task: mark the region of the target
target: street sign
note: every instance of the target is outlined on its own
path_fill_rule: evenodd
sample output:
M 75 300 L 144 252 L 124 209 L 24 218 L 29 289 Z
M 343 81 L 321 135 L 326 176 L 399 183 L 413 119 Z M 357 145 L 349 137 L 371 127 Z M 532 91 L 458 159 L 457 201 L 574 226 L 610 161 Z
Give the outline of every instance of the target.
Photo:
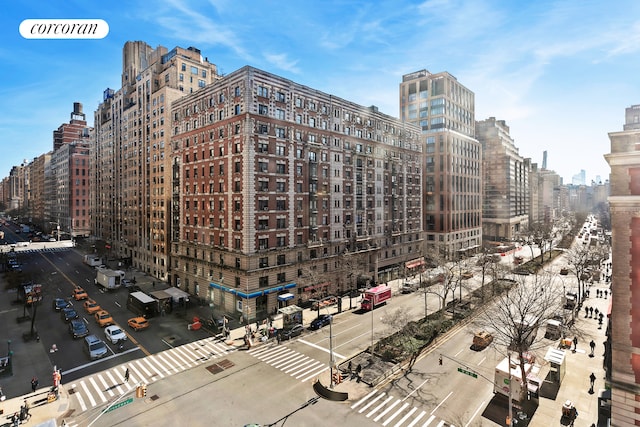
M 131 397 L 127 399 L 117 403 L 109 407 L 105 412 L 109 412 L 113 410 L 117 409 L 126 405 L 133 402 L 134 399 Z
M 458 367 L 457 370 L 462 373 L 470 376 L 474 378 L 477 378 L 478 376 L 476 373 L 466 370 L 462 368 Z

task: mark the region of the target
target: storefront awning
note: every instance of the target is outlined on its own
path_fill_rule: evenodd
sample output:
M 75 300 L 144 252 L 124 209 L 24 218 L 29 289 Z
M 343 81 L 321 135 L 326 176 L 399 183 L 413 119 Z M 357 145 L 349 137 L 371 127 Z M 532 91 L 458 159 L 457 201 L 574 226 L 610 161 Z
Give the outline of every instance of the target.
M 294 294 L 290 293 L 283 293 L 285 294 L 278 295 L 278 300 L 281 301 L 287 301 L 292 299 L 295 298 Z
M 405 263 L 405 267 L 409 269 L 420 267 L 424 265 L 425 263 L 426 262 L 422 259 L 420 258 L 418 259 L 412 260 Z

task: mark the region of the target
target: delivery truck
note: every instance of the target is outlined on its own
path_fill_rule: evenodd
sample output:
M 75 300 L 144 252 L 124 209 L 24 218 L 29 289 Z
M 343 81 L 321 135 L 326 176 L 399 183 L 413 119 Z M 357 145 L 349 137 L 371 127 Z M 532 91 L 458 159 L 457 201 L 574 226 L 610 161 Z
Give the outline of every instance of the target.
M 391 288 L 386 285 L 379 285 L 379 286 L 366 290 L 363 294 L 361 304 L 361 310 L 366 311 L 372 310 L 381 305 L 385 304 L 387 300 L 391 299 Z
M 526 383 L 522 380 L 522 372 L 519 360 L 517 356 L 511 356 L 511 358 L 507 357 L 498 363 L 495 369 L 494 388 L 494 393 L 503 395 L 510 398 L 514 401 L 519 402 L 527 399 L 527 396 L 537 399 L 539 395 L 539 390 L 542 384 L 542 380 L 536 376 L 541 368 L 534 364 L 535 360 L 532 355 L 524 360 Z
M 122 284 L 125 275 L 124 271 L 118 270 L 103 269 L 99 269 L 95 280 L 95 284 L 103 287 L 108 290 L 118 289 Z

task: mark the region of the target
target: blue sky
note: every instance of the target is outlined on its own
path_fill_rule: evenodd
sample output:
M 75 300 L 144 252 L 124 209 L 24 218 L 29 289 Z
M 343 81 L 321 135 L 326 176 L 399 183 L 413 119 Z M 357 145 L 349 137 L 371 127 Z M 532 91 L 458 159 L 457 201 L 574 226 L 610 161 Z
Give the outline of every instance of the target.
M 608 180 L 609 168 L 602 156 L 610 150 L 608 132 L 622 130 L 625 107 L 640 103 L 640 1 L 628 0 L 612 2 L 585 0 L 532 1 L 488 0 L 367 1 L 363 0 L 284 1 L 266 0 L 139 0 L 103 2 L 42 0 L 4 3 L 0 22 L 0 62 L 2 69 L 0 83 L 0 177 L 7 176 L 12 167 L 52 149 L 52 131 L 68 121 L 74 102 L 82 102 L 90 126 L 105 87 L 119 89 L 123 44 L 129 40 L 142 40 L 154 47 L 196 46 L 225 75 L 247 64 L 363 105 L 375 105 L 386 114 L 398 117 L 398 88 L 403 74 L 423 69 L 436 73 L 447 70 L 475 94 L 476 120 L 492 117 L 506 121 L 520 153 L 541 165 L 543 150 L 548 150 L 548 168 L 557 171 L 567 182 L 583 168 L 589 181 L 599 175 Z M 22 20 L 31 18 L 101 18 L 109 24 L 109 36 L 100 40 L 26 40 L 17 31 Z

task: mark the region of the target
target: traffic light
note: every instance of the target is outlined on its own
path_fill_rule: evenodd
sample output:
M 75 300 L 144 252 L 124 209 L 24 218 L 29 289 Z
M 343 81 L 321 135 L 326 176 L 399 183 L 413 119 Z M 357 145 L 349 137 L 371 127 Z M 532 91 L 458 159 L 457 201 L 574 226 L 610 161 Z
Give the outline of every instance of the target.
M 137 398 L 141 398 L 146 397 L 147 393 L 147 386 L 145 385 L 141 385 L 136 387 L 136 396 Z

